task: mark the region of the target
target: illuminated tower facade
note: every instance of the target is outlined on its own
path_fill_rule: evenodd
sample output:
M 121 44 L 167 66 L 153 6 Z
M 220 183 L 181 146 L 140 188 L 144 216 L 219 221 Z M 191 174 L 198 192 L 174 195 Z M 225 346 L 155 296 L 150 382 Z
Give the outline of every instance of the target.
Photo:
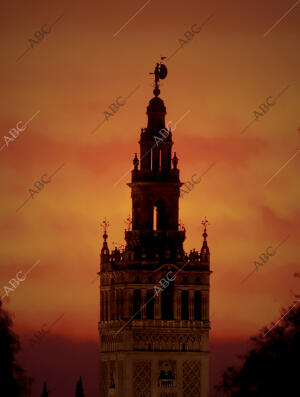
M 204 222 L 203 240 L 199 251 L 193 250 L 188 254 L 184 251 L 185 229 L 179 225 L 179 201 L 181 184 L 176 153 L 172 153 L 173 138 L 171 129 L 166 129 L 165 122 L 166 109 L 158 87 L 159 79 L 166 77 L 167 72 L 165 66 L 160 63 L 155 68 L 155 84 L 154 95 L 147 108 L 148 126 L 140 131 L 140 150 L 139 156 L 135 155 L 131 181 L 128 185 L 131 190 L 132 208 L 132 221 L 125 233 L 126 244 L 122 250 L 116 248 L 110 252 L 107 242 L 107 222 L 104 222 L 103 245 L 100 256 L 100 317 L 99 326 L 100 348 L 100 397 L 209 397 L 209 299 L 210 253 L 207 243 L 206 222 Z

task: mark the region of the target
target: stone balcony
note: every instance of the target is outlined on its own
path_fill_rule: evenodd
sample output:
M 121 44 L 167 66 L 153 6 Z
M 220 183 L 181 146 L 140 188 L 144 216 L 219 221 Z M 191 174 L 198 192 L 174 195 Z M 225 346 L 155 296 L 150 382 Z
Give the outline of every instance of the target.
M 158 387 L 163 388 L 175 388 L 176 386 L 176 380 L 174 379 L 159 379 L 158 382 Z
M 141 328 L 141 329 L 145 328 L 149 329 L 150 328 L 159 328 L 163 329 L 170 328 L 168 329 L 181 328 L 183 329 L 188 328 L 188 329 L 195 328 L 205 328 L 209 327 L 209 320 L 164 320 L 156 319 L 152 320 L 146 319 L 132 319 L 126 326 L 126 328 L 133 328 L 137 329 Z M 110 320 L 108 321 L 103 321 L 99 322 L 99 326 L 102 329 L 110 329 L 115 331 L 115 332 L 125 326 L 125 325 L 128 320 Z

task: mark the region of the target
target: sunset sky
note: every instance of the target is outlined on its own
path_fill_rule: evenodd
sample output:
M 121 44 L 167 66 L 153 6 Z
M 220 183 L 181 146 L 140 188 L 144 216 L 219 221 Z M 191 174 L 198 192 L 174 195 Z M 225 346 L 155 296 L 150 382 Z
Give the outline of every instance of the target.
M 262 327 L 278 319 L 280 310 L 294 301 L 292 292 L 300 294 L 298 256 L 300 207 L 299 192 L 300 137 L 299 84 L 300 58 L 299 46 L 300 22 L 300 3 L 295 6 L 297 0 L 189 1 L 130 0 L 125 2 L 76 1 L 30 1 L 2 3 L 0 7 L 1 79 L 0 155 L 1 173 L 1 237 L 0 266 L 1 296 L 10 279 L 36 265 L 3 304 L 13 314 L 15 329 L 24 345 L 45 323 L 51 325 L 63 314 L 44 341 L 34 349 L 35 361 L 23 354 L 21 363 L 36 380 L 33 397 L 39 396 L 42 381 L 51 379 L 54 397 L 74 386 L 64 385 L 67 373 L 75 379 L 83 374 L 88 397 L 96 396 L 96 383 L 99 304 L 99 282 L 92 283 L 99 268 L 99 253 L 102 243 L 101 223 L 105 215 L 110 222 L 108 243 L 124 244 L 125 221 L 131 210 L 129 182 L 133 157 L 138 148 L 140 129 L 146 127 L 146 108 L 153 95 L 153 69 L 162 56 L 170 57 L 166 61 L 168 75 L 159 88 L 167 109 L 166 121 L 179 122 L 173 135 L 182 182 L 187 182 L 195 172 L 200 175 L 215 164 L 180 202 L 180 218 L 186 229 L 185 249 L 200 248 L 202 243 L 202 219 L 208 217 L 208 242 L 211 252 L 211 346 L 230 346 L 245 341 Z M 274 248 L 281 244 L 276 253 L 244 282 L 240 282 L 255 269 L 254 264 L 270 245 Z M 41 177 L 45 179 L 56 172 L 52 180 L 17 211 Z M 104 112 L 120 97 L 127 98 L 126 103 L 106 122 Z M 231 349 L 215 364 L 223 370 L 238 350 Z M 25 128 L 15 140 L 5 141 L 11 129 L 28 122 Z M 70 358 L 65 367 L 60 367 L 59 353 L 68 346 Z M 50 31 L 39 42 L 33 34 L 41 29 L 48 30 L 53 23 Z M 184 34 L 193 27 L 198 30 L 203 29 L 188 41 Z M 259 108 L 267 99 L 274 104 L 263 114 Z M 254 111 L 262 113 L 255 121 Z M 81 363 L 72 359 L 72 351 Z

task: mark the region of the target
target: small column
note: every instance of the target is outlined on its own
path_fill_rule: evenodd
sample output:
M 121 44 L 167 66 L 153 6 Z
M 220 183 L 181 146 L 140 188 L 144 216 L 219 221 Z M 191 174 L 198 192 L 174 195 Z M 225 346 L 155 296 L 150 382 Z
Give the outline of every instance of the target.
M 175 293 L 175 311 L 174 309 L 175 315 L 175 320 L 181 320 L 181 290 L 176 290 Z
M 175 289 L 173 296 L 173 304 L 174 316 L 174 320 L 177 320 L 177 292 Z
M 154 293 L 154 318 L 160 320 L 161 318 L 161 292 L 155 293 L 155 290 Z

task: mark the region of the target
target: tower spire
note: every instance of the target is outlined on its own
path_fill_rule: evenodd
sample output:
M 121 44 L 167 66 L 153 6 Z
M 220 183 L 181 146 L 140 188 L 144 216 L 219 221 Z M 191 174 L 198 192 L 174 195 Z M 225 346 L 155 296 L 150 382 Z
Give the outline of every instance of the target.
M 75 397 L 84 397 L 84 392 L 82 382 L 82 380 L 81 375 L 78 381 L 77 380 L 76 388 L 76 392 Z
M 104 235 L 103 233 L 104 242 L 106 242 L 107 236 L 108 238 L 107 231 L 107 230 L 110 225 L 106 218 L 106 216 L 102 222 L 101 226 L 103 229 Z
M 101 260 L 101 264 L 107 263 L 109 258 L 109 251 L 107 241 L 108 236 L 107 231 L 108 228 L 110 224 L 109 223 L 105 217 L 103 221 L 102 222 L 101 227 L 103 230 L 103 239 L 104 239 L 102 247 L 100 256 Z
M 99 329 L 100 349 L 99 353 L 100 365 L 100 379 L 99 397 L 136 396 L 184 396 L 209 396 L 209 282 L 210 272 L 209 253 L 206 239 L 207 219 L 203 221 L 204 230 L 202 251 L 192 251 L 188 256 L 183 247 L 186 232 L 184 226 L 179 224 L 179 205 L 181 181 L 177 155 L 172 150 L 172 132 L 169 127 L 165 130 L 166 107 L 159 93 L 159 81 L 167 76 L 166 67 L 161 62 L 156 65 L 154 72 L 154 96 L 150 100 L 147 108 L 148 124 L 146 128 L 142 128 L 139 142 L 140 152 L 134 156 L 130 182 L 132 213 L 125 231 L 126 244 L 124 250 L 113 249 L 106 257 L 107 224 L 104 220 L 104 241 L 102 253 L 103 262 L 100 267 L 100 314 Z M 159 282 L 163 288 L 155 289 Z M 175 276 L 181 271 L 180 277 Z M 189 373 L 194 375 L 191 379 Z
M 204 219 L 201 223 L 204 227 L 204 231 L 203 236 L 205 241 L 207 236 L 206 229 L 207 231 L 207 225 L 209 225 L 209 223 L 206 217 L 206 215 Z
M 48 397 L 48 392 L 46 382 L 44 382 L 43 390 L 42 397 Z
M 203 237 L 203 242 L 201 250 L 201 262 L 208 262 L 209 264 L 209 259 L 210 255 L 209 248 L 207 244 L 207 235 L 208 237 L 207 230 L 207 225 L 209 225 L 209 223 L 206 217 L 205 217 L 203 221 L 200 223 L 202 224 L 204 228 Z

